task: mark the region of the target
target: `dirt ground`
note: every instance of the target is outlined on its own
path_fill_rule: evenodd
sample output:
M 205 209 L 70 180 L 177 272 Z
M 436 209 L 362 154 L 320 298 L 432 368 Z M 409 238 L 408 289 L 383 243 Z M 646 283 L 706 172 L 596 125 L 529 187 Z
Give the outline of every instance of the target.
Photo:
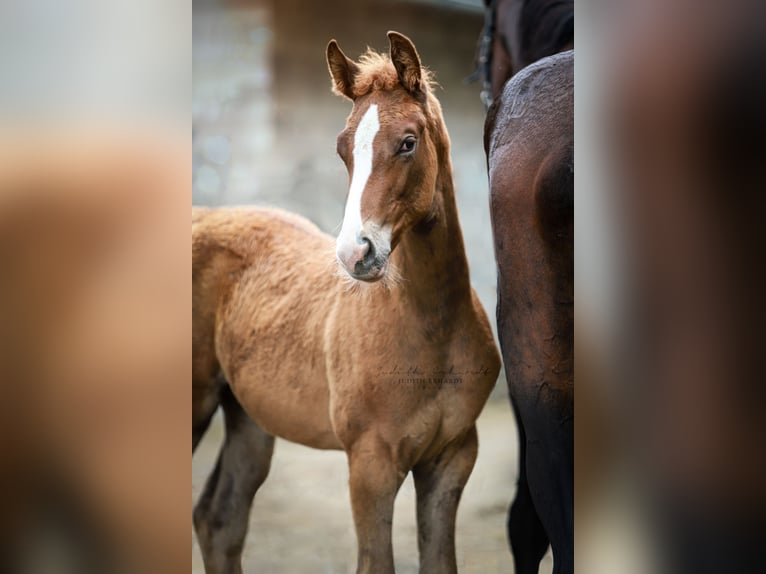
M 354 573 L 356 550 L 347 483 L 349 477 L 343 452 L 318 451 L 278 439 L 270 475 L 257 494 L 251 511 L 250 528 L 243 557 L 243 568 L 246 573 L 281 574 Z M 512 412 L 506 400 L 496 400 L 489 402 L 478 421 L 480 448 L 476 465 L 464 492 L 457 518 L 457 550 L 459 571 L 463 574 L 512 573 L 513 566 L 505 535 L 506 511 L 515 489 L 516 463 L 518 446 Z M 414 486 L 410 475 L 402 486 L 396 501 L 393 532 L 397 574 L 417 573 L 417 547 Z M 222 418 L 218 414 L 192 460 L 192 500 L 197 499 L 214 464 L 223 434 Z M 204 573 L 199 549 L 193 536 L 193 573 Z M 552 559 L 548 552 L 539 571 L 544 574 L 551 573 Z

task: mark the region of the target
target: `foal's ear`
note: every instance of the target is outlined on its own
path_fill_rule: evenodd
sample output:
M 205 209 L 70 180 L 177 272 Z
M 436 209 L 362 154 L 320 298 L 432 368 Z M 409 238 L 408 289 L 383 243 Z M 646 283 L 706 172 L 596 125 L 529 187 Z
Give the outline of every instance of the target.
M 332 39 L 327 46 L 327 60 L 328 66 L 333 83 L 333 91 L 337 94 L 353 100 L 353 89 L 355 78 L 359 70 L 358 66 L 343 53 L 335 39 Z
M 414 45 L 410 39 L 403 35 L 397 32 L 389 31 L 387 35 L 390 43 L 390 54 L 391 60 L 395 67 L 400 83 L 410 92 L 414 94 L 422 91 L 421 86 L 421 62 Z

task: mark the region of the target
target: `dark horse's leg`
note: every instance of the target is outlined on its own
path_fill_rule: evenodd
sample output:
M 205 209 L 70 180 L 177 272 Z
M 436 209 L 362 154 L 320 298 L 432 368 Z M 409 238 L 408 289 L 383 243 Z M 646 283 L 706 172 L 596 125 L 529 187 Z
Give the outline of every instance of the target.
M 268 474 L 275 438 L 263 430 L 246 414 L 227 385 L 220 391 L 220 402 L 225 418 L 226 436 L 215 467 L 194 510 L 194 523 L 207 574 L 241 574 L 241 555 L 248 526 L 250 508 L 254 495 Z
M 549 539 L 534 506 L 527 481 L 526 460 L 527 447 L 526 434 L 516 404 L 511 400 L 516 419 L 519 438 L 519 471 L 517 483 L 517 491 L 508 513 L 507 532 L 513 556 L 516 574 L 537 574 L 540 563 L 549 545 Z
M 573 436 L 573 408 L 571 398 L 564 396 L 558 397 L 558 392 L 543 385 L 542 395 L 550 395 L 547 400 L 539 397 L 522 399 L 518 404 L 526 434 L 526 473 L 529 483 L 529 492 L 540 520 L 550 540 L 554 558 L 554 574 L 571 574 L 574 570 L 574 523 L 573 508 L 574 500 L 573 475 L 574 455 Z

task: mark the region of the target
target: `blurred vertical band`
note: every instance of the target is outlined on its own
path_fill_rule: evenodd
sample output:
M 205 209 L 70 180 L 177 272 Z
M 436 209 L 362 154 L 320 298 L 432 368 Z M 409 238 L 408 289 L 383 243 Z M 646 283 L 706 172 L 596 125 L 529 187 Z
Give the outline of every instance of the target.
M 188 419 L 190 396 L 188 388 L 190 308 L 188 207 L 192 190 L 189 121 L 191 110 L 191 4 L 178 2 L 64 0 L 7 1 L 0 6 L 0 394 L 0 572 L 188 572 Z
M 578 8 L 578 74 L 576 262 L 578 375 L 577 478 L 578 566 L 588 572 L 760 572 L 766 540 L 766 394 L 762 375 L 764 307 L 761 301 L 765 175 L 766 63 L 763 3 L 745 1 L 625 0 L 616 3 L 582 2 Z

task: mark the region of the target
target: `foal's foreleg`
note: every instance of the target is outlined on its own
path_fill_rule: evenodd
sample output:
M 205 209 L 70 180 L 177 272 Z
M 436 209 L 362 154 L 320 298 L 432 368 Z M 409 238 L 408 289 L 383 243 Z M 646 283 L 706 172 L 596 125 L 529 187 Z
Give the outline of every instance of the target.
M 255 493 L 267 476 L 273 451 L 274 437 L 263 430 L 244 412 L 227 386 L 221 393 L 221 405 L 224 412 L 226 428 L 226 437 L 216 465 L 194 510 L 194 524 L 207 574 L 241 574 L 241 555 L 248 526 L 250 507 Z
M 357 574 L 394 574 L 394 568 L 392 542 L 392 521 L 395 496 L 406 474 L 400 471 L 394 461 L 389 446 L 377 436 L 359 438 L 348 453 L 350 477 L 349 481 L 352 509 L 358 544 L 358 553 Z
M 462 440 L 449 446 L 433 460 L 418 465 L 413 469 L 417 498 L 418 543 L 420 555 L 420 574 L 438 573 L 453 574 L 457 572 L 455 545 L 455 522 L 458 505 L 463 489 L 473 468 L 478 448 L 476 429 L 472 427 Z

